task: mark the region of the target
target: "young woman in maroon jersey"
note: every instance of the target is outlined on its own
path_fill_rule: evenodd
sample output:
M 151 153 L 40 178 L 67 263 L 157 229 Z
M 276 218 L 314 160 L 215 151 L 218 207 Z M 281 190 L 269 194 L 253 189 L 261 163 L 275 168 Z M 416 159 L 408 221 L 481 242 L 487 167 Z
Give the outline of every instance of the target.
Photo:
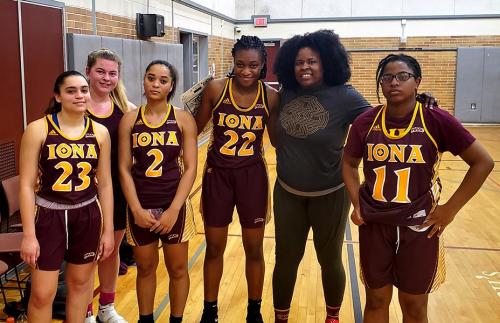
M 217 322 L 217 300 L 223 269 L 223 257 L 228 235 L 228 226 L 231 222 L 234 208 L 236 206 L 242 228 L 242 236 L 246 259 L 246 275 L 248 287 L 248 305 L 247 322 L 262 322 L 260 307 L 264 277 L 263 238 L 265 225 L 269 219 L 269 194 L 267 173 L 263 153 L 262 139 L 269 113 L 278 103 L 279 98 L 276 91 L 261 81 L 266 76 L 266 50 L 262 41 L 256 36 L 242 36 L 233 47 L 234 69 L 229 77 L 209 82 L 203 93 L 201 105 L 196 117 L 199 134 L 212 117 L 213 129 L 209 145 L 202 187 L 202 204 L 201 209 L 204 222 L 207 245 L 204 264 L 204 309 L 201 321 L 205 323 Z
M 186 200 L 196 177 L 197 158 L 196 125 L 190 113 L 176 108 L 169 103 L 174 94 L 178 78 L 175 68 L 168 62 L 156 59 L 147 66 L 144 78 L 144 93 L 147 100 L 147 104 L 125 114 L 120 124 L 119 135 L 119 167 L 123 191 L 128 203 L 127 230 L 127 239 L 133 247 L 137 268 L 137 276 L 136 287 L 139 306 L 139 323 L 154 322 L 153 313 L 154 299 L 156 288 L 156 271 L 159 259 L 158 248 L 158 240 L 162 241 L 165 264 L 169 274 L 170 318 L 170 323 L 181 322 L 189 290 L 188 259 L 188 240 L 196 234 L 192 214 L 186 212 Z
M 90 52 L 87 59 L 86 74 L 89 80 L 90 100 L 88 107 L 89 117 L 107 128 L 111 139 L 111 171 L 113 183 L 114 211 L 113 223 L 114 227 L 114 239 L 115 243 L 113 253 L 104 261 L 98 263 L 99 286 L 99 302 L 98 321 L 104 323 L 117 323 L 126 322 L 115 310 L 114 303 L 117 277 L 120 262 L 119 253 L 119 248 L 125 232 L 126 222 L 126 202 L 121 189 L 118 172 L 118 126 L 123 114 L 132 109 L 136 108 L 127 98 L 121 76 L 121 69 L 122 63 L 120 57 L 114 52 L 108 49 L 101 49 Z M 92 311 L 93 288 L 91 288 L 86 323 L 95 322 Z
M 377 95 L 380 87 L 387 102 L 382 106 L 366 111 L 355 120 L 350 131 L 343 157 L 343 177 L 354 207 L 351 219 L 359 228 L 361 270 L 366 290 L 366 303 L 363 322 L 389 322 L 389 309 L 394 285 L 397 289 L 404 322 L 427 322 L 428 294 L 438 288 L 445 278 L 444 251 L 440 237 L 447 226 L 451 223 L 458 212 L 479 189 L 493 168 L 493 161 L 480 143 L 452 116 L 440 108 L 428 109 L 416 100 L 417 89 L 422 79 L 421 67 L 413 57 L 402 54 L 395 55 L 391 54 L 380 61 L 377 71 Z M 470 166 L 461 184 L 446 203 L 438 205 L 441 188 L 438 172 L 441 155 L 447 151 L 459 156 Z M 361 159 L 363 163 L 364 182 L 360 185 L 358 169 Z
M 106 128 L 86 117 L 86 108 L 90 99 L 88 83 L 83 75 L 75 71 L 67 71 L 57 77 L 54 87 L 54 97 L 47 111 L 47 115 L 29 124 L 22 138 L 20 160 L 20 204 L 23 227 L 23 238 L 20 257 L 32 268 L 32 286 L 28 309 L 29 322 L 50 322 L 52 317 L 52 302 L 55 297 L 60 265 L 66 260 L 66 281 L 68 288 L 66 303 L 66 322 L 82 322 L 84 318 L 91 278 L 96 260 L 105 260 L 113 250 L 113 199 L 112 182 L 110 174 L 110 138 Z

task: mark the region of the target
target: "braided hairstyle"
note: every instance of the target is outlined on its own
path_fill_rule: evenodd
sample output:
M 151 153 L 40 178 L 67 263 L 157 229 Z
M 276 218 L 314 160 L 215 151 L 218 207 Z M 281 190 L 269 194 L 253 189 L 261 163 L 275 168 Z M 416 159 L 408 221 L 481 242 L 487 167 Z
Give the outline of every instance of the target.
M 267 52 L 265 48 L 264 44 L 260 38 L 256 36 L 248 36 L 244 35 L 239 39 L 237 41 L 231 51 L 234 60 L 236 53 L 240 50 L 254 49 L 258 52 L 263 63 L 263 66 L 260 72 L 259 79 L 264 79 L 267 74 Z M 230 76 L 234 76 L 234 67 L 230 74 Z
M 421 78 L 422 76 L 421 68 L 418 62 L 414 57 L 403 54 L 390 54 L 384 58 L 379 62 L 376 73 L 376 87 L 377 85 L 376 91 L 378 102 L 380 103 L 379 89 L 380 85 L 380 80 L 383 74 L 385 68 L 388 63 L 398 61 L 405 63 L 413 72 L 416 78 Z

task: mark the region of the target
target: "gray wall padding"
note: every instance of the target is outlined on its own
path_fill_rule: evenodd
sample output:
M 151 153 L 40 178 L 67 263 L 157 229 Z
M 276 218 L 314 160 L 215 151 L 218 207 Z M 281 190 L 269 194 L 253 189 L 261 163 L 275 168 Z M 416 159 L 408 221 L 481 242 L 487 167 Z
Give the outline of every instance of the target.
M 500 48 L 494 47 L 478 47 L 474 48 L 458 48 L 457 55 L 457 60 L 455 90 L 455 117 L 462 122 L 479 123 L 500 123 L 500 109 L 498 109 L 498 103 L 500 99 L 500 58 Z M 470 108 L 475 103 L 475 109 Z
M 179 78 L 177 81 L 177 90 L 172 102 L 175 106 L 182 107 L 180 100 L 183 86 L 183 50 L 181 44 L 166 44 L 147 41 L 124 39 L 109 37 L 91 35 L 71 34 L 67 34 L 67 41 L 68 69 L 74 69 L 84 73 L 88 53 L 94 50 L 102 48 L 107 48 L 111 49 L 121 56 L 123 62 L 122 66 L 121 75 L 125 85 L 128 98 L 130 101 L 138 106 L 146 101 L 142 94 L 143 90 L 142 82 L 146 66 L 153 60 L 158 59 L 168 60 L 177 70 Z

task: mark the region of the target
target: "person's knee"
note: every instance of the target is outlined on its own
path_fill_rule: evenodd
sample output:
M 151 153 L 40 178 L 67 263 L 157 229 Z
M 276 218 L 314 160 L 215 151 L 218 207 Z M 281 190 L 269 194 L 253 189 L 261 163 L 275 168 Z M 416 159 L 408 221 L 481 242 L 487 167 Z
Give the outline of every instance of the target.
M 90 290 L 90 280 L 89 282 L 90 277 L 86 276 L 71 277 L 70 275 L 66 275 L 66 281 L 68 290 L 70 290 L 75 293 L 77 294 L 86 293 Z
M 30 295 L 29 302 L 37 308 L 51 305 L 55 297 L 56 293 L 56 288 L 47 288 L 45 289 L 39 288 L 37 289 L 32 289 Z
M 317 255 L 318 261 L 322 269 L 323 270 L 332 271 L 336 271 L 343 270 L 343 268 L 342 259 L 340 253 L 337 253 L 333 251 L 331 252 L 325 252 L 317 253 Z
M 150 260 L 143 260 L 139 262 L 136 262 L 137 266 L 137 275 L 141 277 L 148 277 L 156 274 L 157 264 L 158 266 L 158 262 L 152 259 Z
M 410 318 L 414 321 L 423 321 L 427 316 L 427 302 L 419 300 L 406 299 L 404 300 L 400 299 L 401 308 L 403 313 L 403 316 Z
M 391 301 L 391 297 L 387 295 L 369 293 L 369 294 L 366 295 L 366 309 L 370 311 L 380 310 L 384 309 L 388 309 Z
M 245 247 L 245 253 L 247 261 L 256 262 L 263 261 L 263 246 L 261 242 L 260 243 L 248 244 Z
M 168 271 L 170 279 L 175 280 L 179 280 L 188 277 L 188 268 L 187 264 L 183 263 L 178 263 L 180 264 L 174 264 L 169 266 Z
M 222 258 L 224 253 L 225 247 L 226 246 L 222 243 L 207 243 L 206 252 L 206 258 L 210 260 L 214 260 Z

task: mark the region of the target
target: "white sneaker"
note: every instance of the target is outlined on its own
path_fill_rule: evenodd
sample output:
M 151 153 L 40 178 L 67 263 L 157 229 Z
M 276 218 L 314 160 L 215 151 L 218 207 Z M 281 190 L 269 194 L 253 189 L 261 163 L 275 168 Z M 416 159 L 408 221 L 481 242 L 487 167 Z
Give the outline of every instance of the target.
M 84 323 L 96 323 L 96 320 L 93 315 L 91 316 L 86 317 Z
M 99 304 L 99 308 L 97 318 L 97 322 L 102 323 L 128 323 L 124 318 L 117 313 L 114 307 L 114 302 L 103 306 Z

